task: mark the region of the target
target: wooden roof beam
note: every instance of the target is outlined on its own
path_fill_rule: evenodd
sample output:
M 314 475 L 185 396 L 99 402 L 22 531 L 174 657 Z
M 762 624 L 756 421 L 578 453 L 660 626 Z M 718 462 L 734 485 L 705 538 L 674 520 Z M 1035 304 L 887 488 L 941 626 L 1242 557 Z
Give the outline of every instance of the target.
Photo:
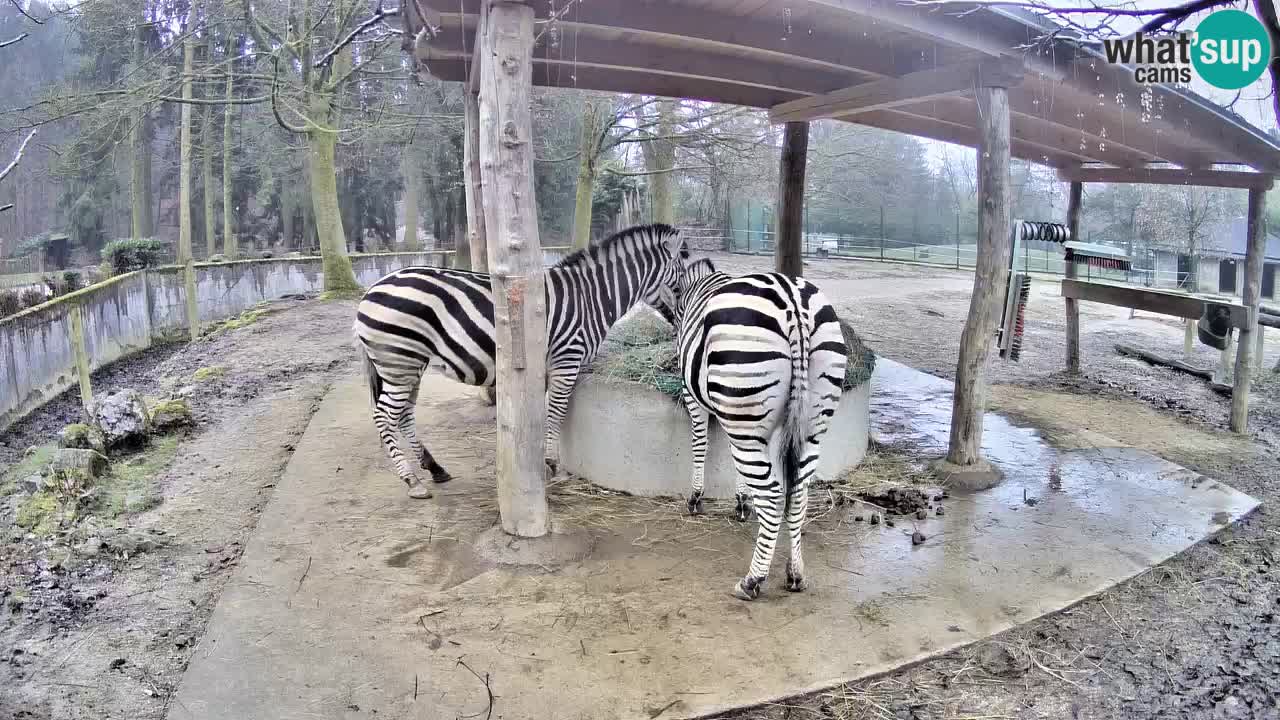
M 668 46 L 745 54 L 767 62 L 796 67 L 813 67 L 842 72 L 856 73 L 872 78 L 899 75 L 919 68 L 922 61 L 918 56 L 903 49 L 896 57 L 894 49 L 871 42 L 859 43 L 842 42 L 820 32 L 806 33 L 780 33 L 776 24 L 736 17 L 730 23 L 723 14 L 686 5 L 625 0 L 592 0 L 579 3 L 558 19 L 560 41 L 570 55 L 575 39 L 589 36 L 611 38 L 621 33 L 628 39 L 636 41 L 653 40 Z M 460 11 L 466 15 L 466 25 L 472 25 L 481 5 L 480 0 L 422 0 L 440 13 L 444 26 L 457 25 Z M 539 23 L 545 18 L 546 4 L 538 4 Z M 546 26 L 538 24 L 539 32 Z
M 1023 65 L 1019 58 L 1003 57 L 993 60 L 942 67 L 862 84 L 824 94 L 783 103 L 770 109 L 770 122 L 808 121 L 825 118 L 844 117 L 926 101 L 936 98 L 970 93 L 980 79 L 1000 78 L 1007 85 L 1020 83 L 1023 77 Z
M 991 57 L 1004 56 L 1014 51 L 1012 45 L 1001 38 L 965 27 L 940 13 L 937 8 L 899 5 L 892 1 L 844 0 L 797 0 L 805 4 L 868 19 L 886 27 L 910 33 L 926 40 L 962 48 Z M 1051 63 L 1028 53 L 1025 60 L 1029 71 L 1057 80 L 1064 80 L 1066 75 Z
M 1265 173 L 1204 169 L 1160 168 L 1124 168 L 1083 166 L 1074 168 L 1059 168 L 1058 179 L 1069 182 L 1096 183 L 1120 183 L 1184 185 L 1241 189 L 1271 190 L 1275 176 Z
M 584 35 L 575 39 L 564 39 L 554 48 L 545 35 L 534 48 L 534 63 L 554 63 L 571 75 L 574 67 L 623 67 L 638 72 L 648 72 L 687 77 L 695 81 L 715 80 L 768 90 L 782 97 L 789 98 L 806 95 L 851 82 L 857 74 L 816 67 L 802 72 L 757 58 L 735 58 L 698 48 L 685 49 L 678 52 L 664 53 L 647 44 L 622 40 L 609 41 L 599 37 Z M 473 48 L 473 34 L 450 22 L 430 44 L 430 58 L 456 58 Z
M 856 123 L 973 148 L 977 147 L 978 135 L 974 128 L 960 123 L 950 122 L 904 112 L 900 109 L 870 111 L 856 116 L 849 121 Z M 1088 159 L 1058 147 L 1049 146 L 1019 138 L 1015 135 L 1011 141 L 1011 152 L 1014 157 L 1054 167 L 1073 167 Z

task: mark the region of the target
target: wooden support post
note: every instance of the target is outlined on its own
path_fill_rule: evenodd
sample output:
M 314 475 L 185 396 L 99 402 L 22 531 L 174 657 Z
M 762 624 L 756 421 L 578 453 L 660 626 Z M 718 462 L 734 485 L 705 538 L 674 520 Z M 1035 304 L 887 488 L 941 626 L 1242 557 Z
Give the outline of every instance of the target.
M 183 272 L 184 280 L 186 315 L 189 328 L 190 340 L 193 342 L 199 339 L 200 331 L 198 309 L 197 287 L 195 278 L 194 261 L 189 255 L 185 261 Z
M 809 128 L 809 122 L 787 122 L 784 127 L 784 135 L 780 160 L 777 221 L 776 225 L 775 267 L 778 272 L 794 279 L 803 275 L 802 243 L 802 228 L 806 163 Z
M 1261 285 L 1265 252 L 1265 234 L 1264 230 L 1266 190 L 1256 187 L 1249 190 L 1248 202 L 1246 263 L 1242 303 L 1251 309 L 1251 321 L 1239 330 L 1239 344 L 1237 353 L 1231 405 L 1230 428 L 1234 433 L 1247 434 L 1248 404 L 1256 333 L 1259 329 L 1257 317 L 1261 300 Z
M 1196 335 L 1196 327 L 1197 321 L 1192 319 L 1185 319 L 1184 347 L 1184 358 L 1189 360 L 1193 354 L 1193 348 Z
M 980 453 L 986 398 L 985 372 L 1004 293 L 1010 256 L 1010 110 L 1007 87 L 980 86 L 977 90 L 980 142 L 977 152 L 979 214 L 978 221 L 978 240 L 974 287 L 967 320 L 961 338 L 954 390 L 954 401 L 947 463 L 956 466 L 976 466 L 982 463 Z
M 1078 373 L 1080 369 L 1080 357 L 1079 349 L 1080 343 L 1079 310 L 1078 300 L 1066 298 L 1066 368 L 1069 373 Z M 1078 240 L 1080 213 L 1081 209 L 1083 184 L 1079 182 L 1070 182 L 1067 212 L 1067 225 L 1071 240 Z M 1065 263 L 1064 276 L 1069 279 L 1076 279 L 1076 265 L 1068 258 Z
M 545 491 L 545 399 L 546 331 L 545 285 L 535 203 L 531 111 L 532 51 L 534 39 L 534 9 L 526 3 L 484 0 L 489 7 L 482 51 L 479 97 L 479 145 L 486 230 L 492 230 L 487 249 L 495 304 L 497 396 L 497 490 L 502 529 L 512 535 L 537 538 L 548 533 L 548 512 Z
M 93 423 L 93 397 L 91 383 L 90 367 L 81 306 L 77 303 L 71 305 L 69 312 L 70 328 L 70 340 L 72 345 L 84 415 L 86 422 Z
M 1214 373 L 1214 381 L 1220 383 L 1225 384 L 1230 382 L 1232 377 L 1232 367 L 1234 356 L 1234 350 L 1235 346 L 1232 342 L 1237 331 L 1233 328 L 1228 330 L 1226 340 L 1226 344 L 1220 352 L 1219 361 Z
M 464 87 L 464 188 L 467 222 L 467 229 L 471 258 L 471 270 L 478 272 L 488 272 L 489 264 L 481 179 L 480 156 L 479 82 L 468 82 Z M 475 33 L 474 40 L 477 49 L 470 71 L 472 77 L 477 79 L 486 53 L 480 52 L 486 25 L 486 4 L 482 3 L 481 18 Z

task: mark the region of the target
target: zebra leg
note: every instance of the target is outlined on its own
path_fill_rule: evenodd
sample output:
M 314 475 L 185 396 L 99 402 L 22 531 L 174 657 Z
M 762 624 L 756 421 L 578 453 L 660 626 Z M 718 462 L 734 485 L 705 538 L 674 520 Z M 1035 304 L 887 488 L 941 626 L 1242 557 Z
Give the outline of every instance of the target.
M 691 420 L 691 444 L 692 468 L 691 493 L 687 501 L 689 515 L 704 515 L 703 499 L 705 475 L 705 463 L 708 439 L 709 413 L 699 404 L 687 390 L 682 390 L 681 396 Z
M 417 385 L 416 379 L 412 387 L 384 384 L 376 400 L 373 415 L 374 422 L 385 450 L 395 466 L 399 476 L 407 486 L 410 497 L 421 499 L 431 498 L 432 494 L 429 488 L 414 474 L 400 449 L 396 430 L 401 427 L 407 405 L 411 407 L 411 398 L 416 395 Z
M 553 476 L 558 471 L 560 462 L 559 443 L 561 427 L 566 414 L 569 401 L 579 373 L 579 365 L 574 363 L 561 367 L 553 367 L 549 369 L 546 397 L 547 416 L 546 420 L 545 455 L 546 465 Z
M 775 447 L 783 434 L 779 431 L 775 433 L 775 441 L 767 443 L 761 440 L 754 443 L 734 442 L 733 452 L 735 465 L 739 474 L 747 478 L 747 484 L 751 487 L 758 521 L 757 539 L 749 571 L 737 584 L 733 593 L 737 598 L 749 601 L 758 598 L 769 573 L 778 537 L 781 530 L 783 505 L 782 481 L 777 464 L 770 459 L 777 456 Z
M 790 543 L 790 554 L 786 570 L 786 589 L 791 592 L 803 592 L 807 587 L 802 550 L 802 542 L 803 530 L 807 516 L 807 509 L 810 483 L 818 462 L 819 446 L 813 443 L 805 442 L 804 452 L 798 463 L 798 475 L 787 489 L 786 514 Z
M 408 441 L 410 449 L 418 458 L 420 467 L 427 470 L 431 473 L 432 479 L 437 484 L 447 482 L 452 479 L 451 475 L 439 465 L 431 454 L 419 440 L 416 431 L 416 419 L 415 415 L 419 386 L 415 386 L 399 421 L 399 428 L 402 434 Z
M 750 500 L 750 489 L 747 485 L 743 477 L 739 475 L 735 489 L 735 497 L 736 503 L 735 516 L 738 521 L 744 523 L 749 522 L 751 515 L 752 508 Z

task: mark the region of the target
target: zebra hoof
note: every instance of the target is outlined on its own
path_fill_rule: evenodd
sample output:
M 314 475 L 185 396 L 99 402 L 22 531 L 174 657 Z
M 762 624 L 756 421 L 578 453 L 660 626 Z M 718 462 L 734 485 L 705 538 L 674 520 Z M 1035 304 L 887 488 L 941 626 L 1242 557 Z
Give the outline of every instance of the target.
M 438 472 L 432 472 L 432 479 L 433 483 L 440 484 L 447 483 L 453 479 L 451 475 L 446 471 L 440 468 Z
M 808 588 L 807 583 L 803 576 L 794 575 L 790 572 L 787 573 L 786 588 L 787 591 L 795 593 L 804 592 Z
M 763 581 L 747 577 L 740 580 L 735 587 L 733 594 L 736 598 L 746 601 L 752 601 L 756 599 L 760 596 L 763 584 Z
M 433 497 L 433 494 L 429 487 L 418 480 L 408 485 L 408 494 L 411 498 L 420 499 L 428 499 Z
M 689 515 L 704 515 L 704 507 L 702 495 L 700 493 L 696 493 L 687 498 L 687 507 Z
M 735 514 L 737 521 L 744 523 L 749 522 L 751 517 L 751 505 L 745 496 L 739 495 L 737 499 Z

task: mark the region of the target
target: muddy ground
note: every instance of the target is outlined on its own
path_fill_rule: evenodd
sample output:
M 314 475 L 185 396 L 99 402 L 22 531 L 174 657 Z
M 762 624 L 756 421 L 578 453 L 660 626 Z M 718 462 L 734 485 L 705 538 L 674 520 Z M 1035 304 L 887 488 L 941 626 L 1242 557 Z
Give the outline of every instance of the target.
M 351 303 L 311 301 L 272 302 L 264 315 L 245 327 L 216 334 L 195 344 L 162 346 L 94 375 L 95 392 L 128 387 L 159 398 L 175 392 L 189 399 L 197 426 L 177 442 L 176 451 L 154 458 L 169 444 L 157 439 L 151 448 L 131 456 L 113 457 L 113 464 L 159 463 L 148 490 L 155 495 L 155 510 L 113 517 L 103 511 L 48 539 L 35 538 L 15 527 L 12 507 L 0 515 L 0 718 L 118 718 L 131 720 L 163 717 L 212 609 L 303 430 L 334 378 L 355 366 L 350 342 Z M 48 442 L 65 423 L 80 421 L 79 397 L 68 393 L 3 434 L 0 459 L 9 468 L 21 460 L 25 447 Z M 99 539 L 111 539 L 112 547 L 93 550 Z M 202 369 L 203 382 L 192 379 Z M 124 545 L 117 538 L 137 538 Z
M 737 718 L 1269 718 L 1280 717 L 1274 696 L 1280 679 L 1280 586 L 1275 567 L 1280 525 L 1268 509 L 1277 498 L 1280 383 L 1269 379 L 1255 392 L 1248 440 L 1224 433 L 1228 403 L 1197 380 L 1115 355 L 1116 341 L 1180 357 L 1183 332 L 1179 322 L 1097 305 L 1083 305 L 1082 375 L 1070 378 L 1060 371 L 1064 352 L 1062 301 L 1051 283 L 1035 284 L 1021 363 L 994 363 L 992 405 L 1047 432 L 1086 427 L 1226 481 L 1264 501 L 1262 509 L 1226 533 L 1102 596 L 984 643 L 877 679 L 727 716 Z M 167 455 L 144 454 L 116 462 L 158 465 L 150 483 L 155 508 L 94 521 L 54 539 L 36 539 L 14 528 L 11 506 L 0 511 L 0 718 L 162 718 L 213 606 L 315 406 L 336 376 L 353 371 L 350 303 L 310 300 L 274 302 L 265 317 L 192 345 L 166 345 L 95 375 L 97 391 L 129 386 L 155 396 L 188 395 L 199 422 Z M 951 377 L 973 275 L 893 264 L 817 261 L 806 270 L 878 353 L 942 376 Z M 0 436 L 0 468 L 20 462 L 26 447 L 47 443 L 63 424 L 78 419 L 78 398 L 69 393 Z M 74 548 L 120 528 L 148 540 L 137 554 L 109 550 L 68 562 Z M 768 267 L 768 258 L 722 258 L 720 264 L 730 270 Z M 1218 353 L 1199 345 L 1195 362 L 1211 367 Z M 1280 357 L 1280 331 L 1266 351 L 1270 366 Z M 191 379 L 200 368 L 224 368 L 202 383 Z

